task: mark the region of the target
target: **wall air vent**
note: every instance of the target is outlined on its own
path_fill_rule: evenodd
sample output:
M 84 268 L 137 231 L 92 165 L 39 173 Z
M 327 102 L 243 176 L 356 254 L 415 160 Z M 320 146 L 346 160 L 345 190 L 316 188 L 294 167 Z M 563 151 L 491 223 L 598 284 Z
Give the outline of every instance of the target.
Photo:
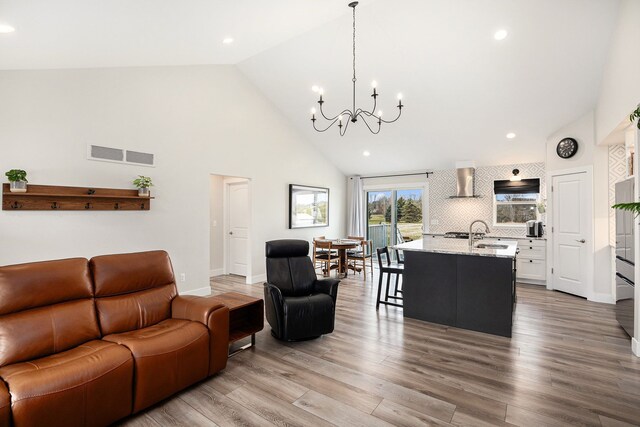
M 151 153 L 147 153 L 138 151 L 128 150 L 117 148 L 94 145 L 89 144 L 87 148 L 87 157 L 89 160 L 110 162 L 134 165 L 153 167 L 155 166 L 155 155 Z
M 130 163 L 134 163 L 143 165 L 152 166 L 154 165 L 154 154 L 126 150 L 126 161 Z

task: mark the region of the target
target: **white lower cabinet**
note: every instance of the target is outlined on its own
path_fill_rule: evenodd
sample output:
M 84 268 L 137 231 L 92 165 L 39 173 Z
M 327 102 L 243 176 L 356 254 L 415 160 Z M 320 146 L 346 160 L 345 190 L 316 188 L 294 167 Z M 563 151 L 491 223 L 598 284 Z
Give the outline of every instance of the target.
M 542 285 L 546 285 L 546 240 L 539 239 L 519 238 L 500 238 L 497 240 L 517 240 L 519 252 L 516 265 L 517 271 L 517 282 L 531 284 Z

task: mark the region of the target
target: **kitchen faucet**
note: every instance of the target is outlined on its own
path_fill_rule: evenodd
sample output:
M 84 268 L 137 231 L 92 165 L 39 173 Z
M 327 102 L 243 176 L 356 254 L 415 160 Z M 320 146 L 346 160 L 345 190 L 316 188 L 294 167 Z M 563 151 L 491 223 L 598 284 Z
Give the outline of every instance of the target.
M 486 234 L 490 233 L 490 231 L 489 227 L 485 221 L 481 220 L 476 220 L 471 223 L 471 224 L 469 228 L 469 249 L 473 248 L 473 243 L 474 237 L 473 226 L 477 223 L 482 223 L 485 227 Z

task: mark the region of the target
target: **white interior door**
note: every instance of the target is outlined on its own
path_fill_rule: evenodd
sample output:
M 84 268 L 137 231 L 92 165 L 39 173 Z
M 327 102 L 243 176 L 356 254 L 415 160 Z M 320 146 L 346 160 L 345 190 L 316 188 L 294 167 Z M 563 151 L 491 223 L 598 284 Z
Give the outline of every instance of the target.
M 227 184 L 227 213 L 228 225 L 227 229 L 228 249 L 228 273 L 243 276 L 247 276 L 248 250 L 249 224 L 249 217 L 248 182 L 239 182 Z
M 593 245 L 592 238 L 592 209 L 590 181 L 590 176 L 585 171 L 571 174 L 553 176 L 552 180 L 553 250 L 553 289 L 587 298 L 591 283 L 592 258 L 590 249 Z

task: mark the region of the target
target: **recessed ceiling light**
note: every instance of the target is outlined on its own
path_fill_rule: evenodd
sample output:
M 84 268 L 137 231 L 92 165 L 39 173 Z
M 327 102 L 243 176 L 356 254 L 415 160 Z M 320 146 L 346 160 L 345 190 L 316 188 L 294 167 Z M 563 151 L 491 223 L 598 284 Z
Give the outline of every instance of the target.
M 510 139 L 514 139 L 516 136 L 516 134 L 512 132 L 506 134 L 506 138 Z
M 371 153 L 370 152 L 365 150 L 362 154 L 364 154 L 362 155 L 366 157 L 370 156 Z
M 227 38 L 224 38 L 222 42 L 224 43 L 222 44 L 230 44 L 234 42 L 234 39 L 230 37 L 225 37 Z
M 500 40 L 504 40 L 507 36 L 508 34 L 507 30 L 503 29 L 500 29 L 494 33 L 494 39 L 500 41 Z
M 0 33 L 11 33 L 15 31 L 15 28 L 9 25 L 5 24 L 0 24 Z

